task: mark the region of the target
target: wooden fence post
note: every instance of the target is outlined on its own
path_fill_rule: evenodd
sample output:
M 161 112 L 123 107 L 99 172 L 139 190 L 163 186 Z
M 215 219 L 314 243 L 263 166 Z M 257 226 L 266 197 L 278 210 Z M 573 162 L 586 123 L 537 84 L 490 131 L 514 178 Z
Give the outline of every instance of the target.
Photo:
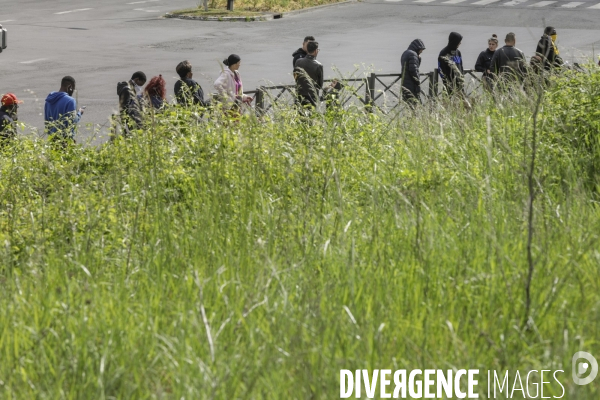
M 256 90 L 255 99 L 255 112 L 257 116 L 261 116 L 264 110 L 264 91 L 262 86 Z
M 372 113 L 372 108 L 374 104 L 375 92 L 376 76 L 378 76 L 374 73 L 372 73 L 368 76 L 367 80 L 365 98 L 365 105 L 368 111 Z
M 438 78 L 439 76 L 436 69 L 435 71 L 430 72 L 429 81 L 429 96 L 432 97 L 436 97 L 438 92 L 437 90 L 438 86 Z

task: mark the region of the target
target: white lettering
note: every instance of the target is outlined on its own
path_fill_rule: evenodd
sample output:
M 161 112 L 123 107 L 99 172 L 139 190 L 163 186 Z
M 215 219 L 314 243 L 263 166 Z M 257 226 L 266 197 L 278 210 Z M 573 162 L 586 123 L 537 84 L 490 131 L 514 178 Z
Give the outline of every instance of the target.
M 379 370 L 375 369 L 374 371 L 373 369 L 373 375 L 371 380 L 369 383 L 369 379 L 368 370 L 363 370 L 363 379 L 365 387 L 365 391 L 367 396 L 367 398 L 374 398 L 375 396 L 377 378 L 378 376 Z
M 565 372 L 562 370 L 556 370 L 553 375 L 556 381 L 561 387 L 563 392 L 561 396 L 559 397 L 554 396 L 554 398 L 562 398 L 565 394 L 565 389 L 564 387 L 556 377 L 556 373 L 559 372 Z
M 354 382 L 353 376 L 351 371 L 347 370 L 341 370 L 340 373 L 340 398 L 348 398 L 352 395 Z M 348 378 L 348 388 L 346 391 L 346 378 Z
M 496 393 L 496 384 L 500 390 L 501 395 L 502 393 L 506 384 L 506 391 L 507 389 L 506 395 L 508 395 L 508 372 L 507 370 L 501 386 L 495 370 L 494 373 L 494 398 L 497 398 Z
M 510 397 L 513 398 L 514 392 L 515 390 L 520 391 L 522 391 L 524 399 L 525 397 L 525 393 L 521 379 L 519 371 L 517 369 L 516 373 L 515 378 L 512 389 Z M 516 388 L 516 386 L 517 380 L 518 380 L 520 387 L 521 388 Z
M 391 394 L 387 393 L 386 391 L 386 387 L 390 384 L 390 380 L 386 378 L 386 376 L 391 374 L 391 370 L 385 369 L 380 371 L 380 398 L 391 398 Z
M 355 373 L 355 397 L 357 398 L 361 398 L 361 370 L 356 370 Z
M 544 383 L 550 383 L 549 381 L 547 382 L 544 381 L 544 372 L 551 372 L 551 370 L 541 370 L 541 384 L 540 382 L 541 390 L 541 398 L 550 398 L 550 396 L 546 397 L 544 395 Z
M 479 394 L 476 394 L 474 391 L 476 385 L 477 387 L 478 381 L 474 379 L 475 375 L 479 375 L 479 370 L 469 370 L 468 373 L 468 398 L 470 399 L 475 398 L 479 398 Z
M 393 398 L 401 398 L 406 398 L 407 393 L 406 380 L 406 370 L 397 370 L 394 374 L 394 380 L 395 388 L 393 394 Z M 401 397 L 399 393 L 401 388 Z M 400 377 L 402 378 L 400 381 Z
M 441 399 L 444 397 L 442 393 L 442 388 L 445 393 L 445 397 L 449 398 L 453 398 L 453 391 L 452 386 L 453 378 L 452 380 L 453 371 L 448 369 L 447 373 L 448 373 L 447 379 L 444 375 L 443 370 L 437 370 L 437 397 Z
M 466 370 L 462 369 L 458 370 L 455 376 L 454 384 L 454 388 L 455 392 L 457 398 L 461 398 L 461 399 L 466 397 L 466 393 L 461 391 L 460 386 L 460 378 L 464 375 L 466 374 Z
M 527 397 L 530 398 L 537 398 L 539 395 L 539 384 L 536 382 L 530 383 L 530 374 L 534 373 L 535 372 L 539 372 L 536 370 L 532 370 L 527 373 L 526 383 Z M 529 387 L 534 386 L 536 390 L 535 395 L 535 396 L 530 395 Z
M 427 369 L 424 373 L 424 398 L 435 398 L 435 394 L 430 392 L 430 390 L 431 386 L 435 384 L 435 380 L 431 379 L 431 375 L 433 375 L 437 372 L 434 370 Z
M 409 376 L 409 381 L 408 385 L 409 391 L 409 395 L 413 398 L 422 398 L 422 382 L 420 379 L 415 382 L 415 376 L 417 375 L 421 375 L 423 371 L 419 370 L 412 370 Z M 414 390 L 416 385 L 417 391 Z

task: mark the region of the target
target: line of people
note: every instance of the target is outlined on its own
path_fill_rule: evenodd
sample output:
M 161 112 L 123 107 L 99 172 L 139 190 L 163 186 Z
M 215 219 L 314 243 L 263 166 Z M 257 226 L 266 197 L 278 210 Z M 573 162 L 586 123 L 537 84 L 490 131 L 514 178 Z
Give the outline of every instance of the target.
M 494 33 L 488 40 L 488 48 L 480 53 L 475 64 L 475 70 L 482 73 L 486 88 L 492 90 L 497 82 L 502 79 L 522 81 L 527 71 L 527 61 L 524 53 L 516 47 L 516 34 L 510 31 L 505 38 L 505 46 L 498 49 L 498 37 Z M 450 95 L 457 93 L 463 93 L 464 85 L 464 71 L 462 54 L 459 49 L 462 42 L 463 36 L 456 32 L 450 32 L 448 44 L 439 52 L 437 70 L 445 91 Z M 425 45 L 421 39 L 414 39 L 401 57 L 402 71 L 402 97 L 408 103 L 413 105 L 420 102 L 421 84 L 420 76 L 421 54 L 425 49 Z M 557 44 L 557 32 L 554 27 L 548 26 L 539 41 L 534 55 L 529 62 L 533 71 L 540 72 L 544 70 L 549 71 L 556 68 L 560 68 L 564 63 L 560 56 Z
M 193 79 L 192 64 L 186 60 L 176 65 L 176 71 L 180 79 L 175 83 L 174 92 L 177 103 L 184 106 L 197 105 L 207 108 L 218 105 L 228 117 L 238 118 L 242 105 L 252 103 L 253 97 L 244 94 L 240 73 L 241 57 L 232 53 L 223 63 L 222 71 L 214 83 L 216 93 L 214 101 L 206 99 L 201 85 Z M 319 52 L 319 44 L 313 36 L 305 36 L 302 47 L 292 53 L 294 78 L 296 82 L 297 104 L 302 108 L 315 108 L 321 100 L 334 100 L 342 88 L 341 83 L 335 80 L 328 87 L 324 87 L 324 67 L 317 59 Z M 143 126 L 145 108 L 162 109 L 166 100 L 166 83 L 162 75 L 155 76 L 146 84 L 146 75 L 139 71 L 134 73 L 129 81 L 118 82 L 117 87 L 121 120 L 126 135 Z M 527 69 L 525 54 L 516 47 L 516 35 L 511 32 L 506 35 L 504 47 L 498 49 L 498 38 L 494 33 L 488 41 L 488 48 L 480 53 L 475 64 L 475 70 L 482 73 L 487 88 L 492 89 L 499 78 L 508 77 L 521 80 Z M 50 93 L 46 99 L 44 108 L 45 132 L 52 138 L 75 140 L 76 126 L 84 114 L 85 107 L 78 108 L 73 96 L 76 86 L 75 78 L 65 75 L 58 91 Z M 463 36 L 456 32 L 450 32 L 447 46 L 439 52 L 437 70 L 447 94 L 463 93 L 464 83 L 463 57 L 459 49 Z M 423 40 L 415 39 L 401 56 L 402 74 L 402 99 L 412 105 L 420 103 L 421 83 L 420 77 L 421 55 L 426 48 Z M 557 33 L 555 28 L 550 26 L 545 29 L 530 63 L 535 71 L 558 69 L 563 65 L 557 46 Z M 14 93 L 7 93 L 1 98 L 0 115 L 0 138 L 14 136 L 20 101 Z

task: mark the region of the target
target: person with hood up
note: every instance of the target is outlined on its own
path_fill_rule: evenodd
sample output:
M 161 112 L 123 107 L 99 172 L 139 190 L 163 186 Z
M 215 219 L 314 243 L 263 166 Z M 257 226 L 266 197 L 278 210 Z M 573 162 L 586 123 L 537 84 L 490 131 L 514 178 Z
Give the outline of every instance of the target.
M 544 33 L 537 45 L 536 54 L 543 62 L 544 69 L 549 71 L 553 68 L 562 66 L 564 63 L 562 59 L 559 55 L 559 51 L 556 45 L 557 36 L 557 32 L 555 28 L 551 26 L 545 27 Z
M 18 100 L 15 94 L 11 93 L 7 93 L 1 97 L 0 116 L 0 144 L 5 139 L 10 139 L 16 135 L 15 123 L 18 119 L 17 113 L 19 105 L 23 101 Z
M 223 60 L 223 64 L 228 68 L 222 68 L 222 71 L 219 77 L 215 80 L 214 85 L 219 97 L 223 103 L 224 109 L 229 111 L 235 115 L 232 116 L 239 116 L 239 111 L 243 103 L 251 103 L 253 98 L 244 94 L 241 77 L 238 70 L 239 70 L 241 63 L 241 58 L 235 54 L 231 54 L 227 59 Z
M 44 113 L 45 117 L 45 132 L 52 138 L 56 138 L 55 133 L 59 135 L 61 139 L 69 139 L 75 141 L 75 130 L 76 126 L 84 112 L 83 107 L 76 111 L 76 101 L 72 96 L 74 92 L 76 85 L 75 79 L 70 76 L 64 76 L 61 81 L 61 85 L 59 91 L 50 93 L 47 97 L 45 101 Z
M 124 128 L 129 132 L 134 129 L 139 129 L 142 125 L 142 117 L 143 109 L 141 101 L 142 87 L 146 82 L 146 76 L 143 72 L 139 71 L 133 74 L 131 79 L 127 82 L 124 81 L 117 84 L 117 92 L 119 99 L 119 108 Z
M 438 71 L 443 83 L 445 89 L 449 95 L 462 92 L 464 85 L 464 75 L 463 62 L 461 53 L 458 49 L 462 41 L 463 36 L 456 32 L 451 32 L 449 36 L 448 45 L 439 53 L 438 62 Z
M 304 39 L 302 47 L 298 49 L 292 54 L 293 58 L 293 68 L 294 68 L 298 59 L 306 57 L 308 55 L 307 48 L 307 44 L 312 41 L 313 42 L 317 40 L 312 36 L 306 36 Z
M 419 68 L 421 63 L 421 59 L 420 54 L 425 50 L 425 46 L 422 40 L 418 39 L 414 39 L 411 43 L 406 51 L 405 50 L 401 57 L 402 71 L 402 99 L 411 105 L 413 105 L 420 102 L 421 85 Z
M 492 80 L 492 76 L 490 68 L 492 58 L 498 46 L 498 39 L 496 34 L 492 34 L 491 38 L 488 41 L 488 48 L 480 53 L 476 62 L 475 66 L 475 70 L 482 73 L 483 81 L 487 89 L 491 88 Z

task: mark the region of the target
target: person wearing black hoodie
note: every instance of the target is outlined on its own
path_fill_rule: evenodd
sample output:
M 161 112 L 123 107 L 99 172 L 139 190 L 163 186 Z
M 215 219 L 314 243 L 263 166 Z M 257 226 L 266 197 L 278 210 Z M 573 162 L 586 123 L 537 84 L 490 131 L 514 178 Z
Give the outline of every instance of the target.
M 419 97 L 421 90 L 420 85 L 421 83 L 419 69 L 421 62 L 420 54 L 425 50 L 425 46 L 422 40 L 418 39 L 414 39 L 411 43 L 406 51 L 405 50 L 401 57 L 402 73 L 402 99 L 412 105 L 420 102 L 420 97 Z
M 306 36 L 304 39 L 302 47 L 298 49 L 292 54 L 293 58 L 293 68 L 295 68 L 296 62 L 298 59 L 306 57 L 308 55 L 307 48 L 307 44 L 312 41 L 313 42 L 317 40 L 312 36 Z
M 444 85 L 445 89 L 449 95 L 462 92 L 464 85 L 464 75 L 463 62 L 461 53 L 458 49 L 462 41 L 463 36 L 456 32 L 451 32 L 449 36 L 448 45 L 439 53 L 438 62 L 438 71 Z
M 559 55 L 559 51 L 556 45 L 557 33 L 556 29 L 551 26 L 545 27 L 544 33 L 538 43 L 536 50 L 536 55 L 541 58 L 545 70 L 550 70 L 559 67 L 564 63 L 562 59 Z
M 176 68 L 176 71 L 180 78 L 176 83 L 174 87 L 175 96 L 179 105 L 189 106 L 190 104 L 199 105 L 203 107 L 210 107 L 210 100 L 204 100 L 204 93 L 202 88 L 199 83 L 192 79 L 193 75 L 192 70 L 192 64 L 187 60 L 186 60 L 179 63 Z
M 138 71 L 133 74 L 131 79 L 128 81 L 119 82 L 117 85 L 117 94 L 119 98 L 119 109 L 124 128 L 125 128 L 128 134 L 135 129 L 140 129 L 142 126 L 142 119 L 143 109 L 141 101 L 141 88 L 146 84 L 146 76 L 142 71 Z
M 491 38 L 488 41 L 488 48 L 480 53 L 476 62 L 475 67 L 475 71 L 483 73 L 482 77 L 486 88 L 491 88 L 491 84 L 493 83 L 492 76 L 490 69 L 492 57 L 493 57 L 498 45 L 498 39 L 496 34 L 493 34 Z

